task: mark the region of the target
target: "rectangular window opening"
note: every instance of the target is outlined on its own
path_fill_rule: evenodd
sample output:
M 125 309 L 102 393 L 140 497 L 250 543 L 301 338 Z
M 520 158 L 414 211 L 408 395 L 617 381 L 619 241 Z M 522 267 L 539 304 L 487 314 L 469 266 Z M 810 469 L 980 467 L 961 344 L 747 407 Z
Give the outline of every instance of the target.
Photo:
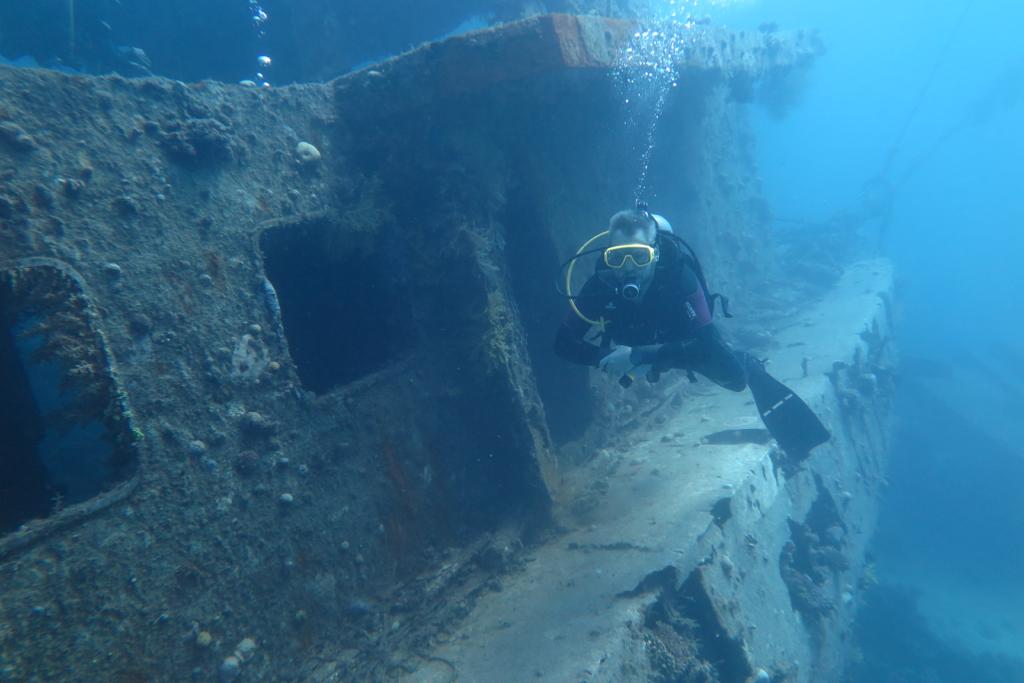
M 0 272 L 0 535 L 18 530 L 29 521 L 47 518 L 96 497 L 131 477 L 136 465 L 134 438 L 125 413 L 123 396 L 117 391 L 101 336 L 92 327 L 87 301 L 76 279 L 61 267 L 36 264 Z
M 325 218 L 270 227 L 261 232 L 259 243 L 267 277 L 275 293 L 285 336 L 302 385 L 318 395 L 385 368 L 413 346 L 408 304 L 400 284 L 404 279 L 399 260 L 385 249 L 367 246 L 365 242 L 345 233 L 339 224 Z

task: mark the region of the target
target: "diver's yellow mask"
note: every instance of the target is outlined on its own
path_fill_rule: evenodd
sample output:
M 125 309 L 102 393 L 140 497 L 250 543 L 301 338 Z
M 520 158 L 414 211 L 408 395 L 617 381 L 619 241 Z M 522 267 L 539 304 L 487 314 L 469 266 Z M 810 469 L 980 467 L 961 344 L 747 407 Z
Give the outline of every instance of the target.
M 636 268 L 643 268 L 651 265 L 656 259 L 657 251 L 654 246 L 642 243 L 631 243 L 606 248 L 603 253 L 603 259 L 606 266 L 613 269 L 622 269 L 630 262 Z

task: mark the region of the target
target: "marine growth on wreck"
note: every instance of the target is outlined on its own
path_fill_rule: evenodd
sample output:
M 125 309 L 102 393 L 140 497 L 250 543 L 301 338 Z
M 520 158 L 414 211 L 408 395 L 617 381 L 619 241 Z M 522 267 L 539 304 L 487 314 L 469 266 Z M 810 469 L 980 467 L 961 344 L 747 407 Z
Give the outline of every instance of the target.
M 936 361 L 904 358 L 930 308 L 899 290 L 900 258 L 916 177 L 926 177 L 938 148 L 990 125 L 981 115 L 951 128 L 906 162 L 906 132 L 851 206 L 812 220 L 814 171 L 789 167 L 792 156 L 827 139 L 830 102 L 851 53 L 845 10 L 799 8 L 781 27 L 758 3 L 446 1 L 429 10 L 396 0 L 160 4 L 49 0 L 0 10 L 0 681 L 526 681 L 789 683 L 918 680 L 1014 680 L 1022 665 L 1006 645 L 1021 626 L 1008 616 L 982 647 L 947 624 L 950 606 L 900 587 L 912 571 L 897 549 L 924 533 L 897 512 L 929 477 L 909 477 L 933 427 L 908 404 L 946 416 L 948 444 L 969 438 L 988 444 L 979 472 L 1018 467 L 1004 434 L 943 398 L 942 381 L 1019 396 L 1019 386 L 979 358 L 921 379 L 912 369 Z M 903 130 L 912 130 L 933 85 L 926 79 Z M 1019 367 L 1020 355 L 994 337 L 994 356 Z M 896 623 L 909 651 L 935 653 L 899 659 Z M 1017 106 L 1006 77 L 999 107 Z M 949 579 L 921 573 L 929 592 Z M 1014 517 L 994 503 L 985 520 Z M 956 596 L 984 592 L 961 582 Z

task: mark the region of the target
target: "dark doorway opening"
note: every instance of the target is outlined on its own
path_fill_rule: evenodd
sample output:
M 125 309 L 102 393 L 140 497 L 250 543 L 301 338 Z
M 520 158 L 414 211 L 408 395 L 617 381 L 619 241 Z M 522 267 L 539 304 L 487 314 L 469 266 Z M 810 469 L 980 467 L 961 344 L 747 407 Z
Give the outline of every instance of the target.
M 132 475 L 135 459 L 125 421 L 116 408 L 120 405 L 99 336 L 88 325 L 83 296 L 66 273 L 46 265 L 0 273 L 0 533 L 12 532 L 30 520 L 48 517 L 69 506 L 91 499 Z
M 393 259 L 382 249 L 368 248 L 364 242 L 346 235 L 339 224 L 323 219 L 268 228 L 260 235 L 260 246 L 267 276 L 277 292 L 284 330 L 291 355 L 303 386 L 319 395 L 383 368 L 412 345 L 406 300 L 399 283 L 402 279 Z

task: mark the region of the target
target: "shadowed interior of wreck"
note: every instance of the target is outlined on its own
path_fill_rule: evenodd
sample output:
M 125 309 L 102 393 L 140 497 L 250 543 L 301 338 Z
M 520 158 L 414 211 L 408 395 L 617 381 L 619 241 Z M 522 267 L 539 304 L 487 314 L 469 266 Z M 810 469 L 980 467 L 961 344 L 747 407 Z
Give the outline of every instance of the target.
M 393 264 L 379 253 L 348 243 L 339 225 L 326 219 L 272 227 L 261 233 L 260 240 L 267 276 L 275 288 L 280 304 L 282 321 L 290 352 L 303 385 L 319 395 L 384 367 L 411 345 L 406 298 L 398 289 L 398 280 L 392 276 Z
M 0 283 L 0 533 L 13 531 L 24 523 L 60 512 L 64 506 L 82 502 L 99 494 L 127 475 L 127 468 L 117 465 L 112 437 L 92 399 L 93 384 L 77 382 L 94 369 L 86 362 L 73 364 L 74 344 L 67 336 L 66 320 L 74 315 L 69 312 L 72 291 L 49 290 L 36 281 L 36 287 L 19 287 L 8 282 Z M 59 278 L 45 284 L 61 283 Z
M 31 387 L 22 359 L 19 355 L 11 326 L 5 322 L 0 330 L 0 533 L 10 531 L 29 519 L 48 516 L 53 508 L 46 469 L 38 453 L 37 447 L 45 429 L 33 396 Z
M 524 179 L 513 186 L 506 209 L 506 253 L 511 283 L 519 305 L 520 319 L 526 333 L 527 345 L 538 391 L 544 404 L 548 428 L 556 445 L 560 445 L 584 435 L 594 418 L 594 397 L 590 386 L 588 368 L 567 363 L 552 353 L 555 332 L 567 310 L 566 298 L 556 295 L 554 287 L 559 265 L 557 248 L 551 236 L 551 230 L 539 208 L 537 197 Z
M 465 235 L 420 241 L 426 235 L 438 235 L 427 228 L 432 209 L 429 197 L 410 195 L 397 205 L 401 222 L 419 225 L 419 233 L 398 235 L 384 230 L 370 236 L 329 217 L 274 225 L 261 232 L 259 242 L 267 277 L 277 294 L 281 320 L 290 355 L 303 386 L 321 396 L 338 390 L 358 403 L 357 414 L 370 410 L 387 435 L 372 447 L 382 465 L 395 501 L 384 527 L 403 571 L 415 568 L 412 551 L 444 538 L 446 543 L 493 527 L 503 520 L 531 515 L 546 496 L 521 460 L 519 428 L 506 419 L 516 399 L 480 369 L 475 337 L 464 330 L 468 320 L 475 320 L 487 306 L 466 250 L 474 241 Z M 408 386 L 420 383 L 434 388 L 429 411 L 417 412 L 394 401 L 391 393 L 396 383 Z M 418 179 L 417 187 L 429 183 L 428 179 Z

